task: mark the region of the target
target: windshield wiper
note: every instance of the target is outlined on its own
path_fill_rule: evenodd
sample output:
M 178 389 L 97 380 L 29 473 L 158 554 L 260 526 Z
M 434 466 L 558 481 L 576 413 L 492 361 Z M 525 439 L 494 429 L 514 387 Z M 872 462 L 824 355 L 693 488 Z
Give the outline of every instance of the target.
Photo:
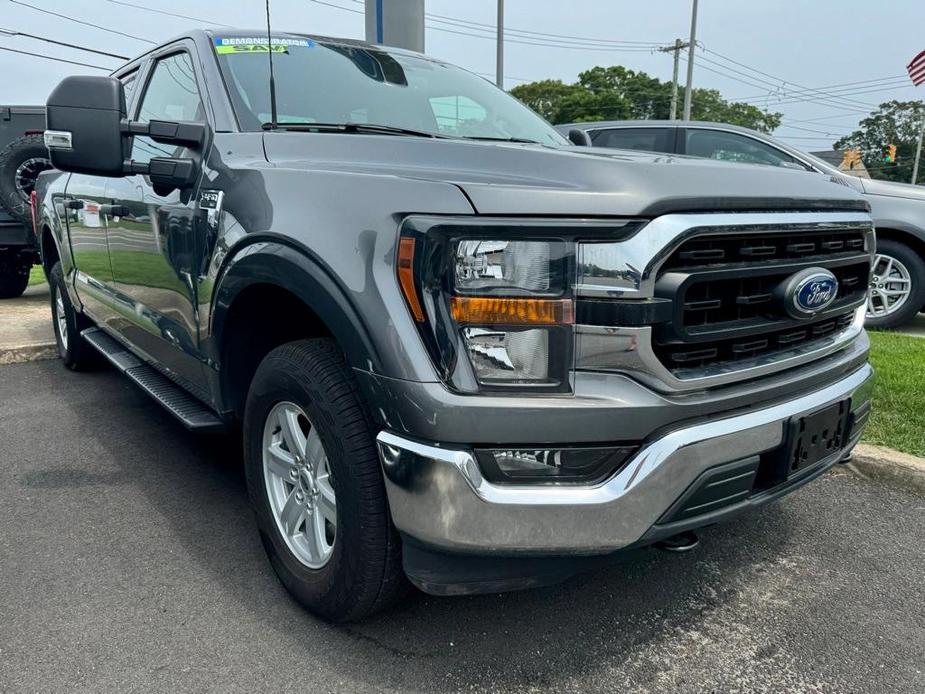
M 477 136 L 463 136 L 464 139 L 484 141 L 508 142 L 515 143 L 544 144 L 544 143 L 531 139 L 526 138 L 510 137 Z
M 347 123 L 291 122 L 281 123 L 263 123 L 261 127 L 265 130 L 278 130 L 338 132 L 349 133 L 372 133 L 402 135 L 431 138 L 452 139 L 450 136 L 432 132 L 379 124 L 346 122 Z

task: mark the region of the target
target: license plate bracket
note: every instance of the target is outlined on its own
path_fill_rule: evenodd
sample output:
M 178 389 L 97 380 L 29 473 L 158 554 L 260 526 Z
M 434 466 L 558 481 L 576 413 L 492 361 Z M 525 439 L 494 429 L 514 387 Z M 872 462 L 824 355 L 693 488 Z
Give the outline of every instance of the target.
M 844 400 L 806 415 L 792 418 L 789 423 L 787 476 L 800 472 L 813 466 L 836 453 L 843 447 L 850 411 L 850 400 Z

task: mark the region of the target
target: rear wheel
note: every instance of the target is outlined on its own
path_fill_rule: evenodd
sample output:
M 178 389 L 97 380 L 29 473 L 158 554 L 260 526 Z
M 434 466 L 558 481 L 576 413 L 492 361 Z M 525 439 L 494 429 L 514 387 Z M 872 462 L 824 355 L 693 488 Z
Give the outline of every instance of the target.
M 377 451 L 363 402 L 352 374 L 335 342 L 326 338 L 291 342 L 270 352 L 257 369 L 248 394 L 244 419 L 244 440 L 247 483 L 261 538 L 275 572 L 291 594 L 311 611 L 328 620 L 339 622 L 360 619 L 386 606 L 403 594 L 406 584 L 401 568 L 400 540 L 390 518 Z
M 10 249 L 0 250 L 0 299 L 15 298 L 21 296 L 28 285 L 31 263 L 24 262 L 17 251 Z
M 917 314 L 925 302 L 925 262 L 917 252 L 905 244 L 889 239 L 885 239 L 877 241 L 877 254 L 874 261 L 868 298 L 866 323 L 868 327 L 879 329 L 889 329 L 899 327 L 908 322 Z
M 60 357 L 67 368 L 77 371 L 88 370 L 97 366 L 100 362 L 98 354 L 93 347 L 86 342 L 79 332 L 91 326 L 90 321 L 82 314 L 76 312 L 67 293 L 60 261 L 53 266 L 49 276 L 49 284 L 51 300 L 51 310 L 56 343 Z

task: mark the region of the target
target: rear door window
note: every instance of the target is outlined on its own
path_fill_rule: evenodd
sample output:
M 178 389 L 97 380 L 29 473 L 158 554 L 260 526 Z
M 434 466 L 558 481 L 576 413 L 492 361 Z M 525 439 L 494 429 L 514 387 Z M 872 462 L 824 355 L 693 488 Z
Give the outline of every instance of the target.
M 692 156 L 733 162 L 779 166 L 786 164 L 798 164 L 795 159 L 784 152 L 756 139 L 741 134 L 717 130 L 697 129 L 686 129 L 684 154 Z
M 668 153 L 674 153 L 674 128 L 644 127 L 646 128 L 621 128 L 603 129 L 590 132 L 593 146 L 613 148 Z

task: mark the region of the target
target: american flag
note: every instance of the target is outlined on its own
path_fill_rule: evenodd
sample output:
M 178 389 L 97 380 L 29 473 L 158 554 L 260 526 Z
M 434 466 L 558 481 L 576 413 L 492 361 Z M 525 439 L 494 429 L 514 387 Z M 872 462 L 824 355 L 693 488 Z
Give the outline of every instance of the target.
M 918 86 L 925 83 L 925 50 L 922 50 L 907 66 L 907 70 L 914 85 Z

